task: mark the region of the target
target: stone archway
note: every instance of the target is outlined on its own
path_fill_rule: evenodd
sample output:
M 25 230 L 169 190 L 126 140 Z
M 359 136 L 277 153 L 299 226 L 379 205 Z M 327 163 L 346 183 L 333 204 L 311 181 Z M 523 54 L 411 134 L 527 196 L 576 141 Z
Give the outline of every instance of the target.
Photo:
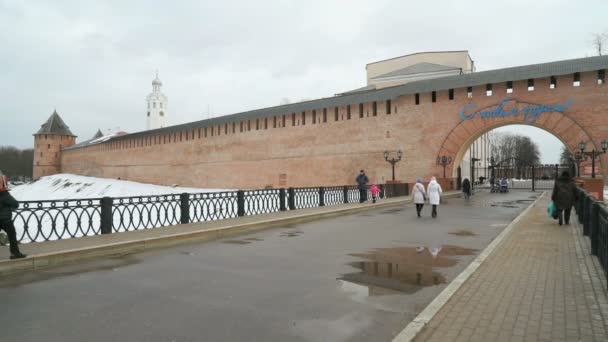
M 464 155 L 474 141 L 485 133 L 499 127 L 516 124 L 533 126 L 544 130 L 554 135 L 572 152 L 578 150 L 578 143 L 583 140 L 589 143 L 589 148 L 601 149 L 600 144 L 594 141 L 588 132 L 566 112 L 567 106 L 558 105 L 553 108 L 529 102 L 519 102 L 513 99 L 505 99 L 499 104 L 482 108 L 477 111 L 466 114 L 464 108 L 461 114 L 461 120 L 450 132 L 443 141 L 438 152 L 438 156 L 453 156 L 453 163 L 448 166 L 446 173 L 456 177 L 457 167 L 462 161 Z M 540 114 L 531 117 L 524 113 L 533 112 L 530 108 L 541 108 Z M 600 174 L 605 174 L 601 158 L 599 160 Z M 442 170 L 442 166 L 437 166 L 436 173 L 438 174 Z M 517 113 L 512 115 L 508 113 Z

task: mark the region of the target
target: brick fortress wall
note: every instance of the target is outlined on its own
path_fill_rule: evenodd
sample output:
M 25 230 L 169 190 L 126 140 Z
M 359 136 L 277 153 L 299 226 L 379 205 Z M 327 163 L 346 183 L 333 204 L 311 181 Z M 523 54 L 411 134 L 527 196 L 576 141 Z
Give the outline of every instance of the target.
M 549 89 L 549 78 L 536 79 L 534 91 L 527 91 L 528 81 L 514 81 L 512 94 L 506 94 L 505 84 L 493 84 L 492 96 L 486 96 L 486 86 L 473 87 L 473 97 L 468 99 L 466 88 L 454 89 L 454 99 L 450 101 L 448 89 L 435 92 L 436 102 L 432 102 L 432 93 L 420 93 L 418 106 L 413 93 L 390 100 L 390 115 L 387 110 L 388 101 L 377 102 L 374 115 L 374 103 L 364 103 L 361 115 L 358 103 L 351 103 L 349 119 L 347 105 L 337 108 L 326 108 L 325 120 L 323 108 L 295 114 L 295 125 L 292 125 L 292 113 L 245 121 L 240 121 L 166 135 L 155 135 L 133 138 L 126 136 L 103 144 L 62 151 L 60 172 L 108 178 L 118 178 L 150 183 L 215 188 L 250 188 L 353 184 L 359 169 L 365 169 L 372 182 L 384 182 L 391 179 L 391 165 L 384 160 L 383 151 L 403 150 L 403 160 L 396 165 L 396 179 L 410 183 L 419 177 L 442 176 L 442 168 L 436 165 L 436 157 L 446 151 L 446 138 L 462 123 L 459 114 L 465 104 L 476 103 L 476 109 L 491 108 L 507 96 L 521 103 L 554 105 L 565 103 L 570 97 L 573 101 L 565 114 L 598 143 L 608 137 L 608 91 L 605 84 L 597 85 L 597 72 L 581 73 L 581 86 L 573 87 L 573 75 L 557 76 L 557 89 Z M 571 130 L 550 118 L 563 122 L 561 113 L 542 113 L 544 124 L 534 124 L 553 133 L 571 148 L 578 136 L 565 136 Z M 469 122 L 465 131 L 472 137 L 490 129 L 479 123 L 485 119 L 477 117 Z M 461 137 L 448 149 L 464 151 L 472 141 L 466 137 Z M 521 118 L 512 118 L 502 120 L 494 119 L 493 126 L 523 123 Z M 602 156 L 602 175 L 605 165 Z M 453 175 L 451 166 L 448 174 Z

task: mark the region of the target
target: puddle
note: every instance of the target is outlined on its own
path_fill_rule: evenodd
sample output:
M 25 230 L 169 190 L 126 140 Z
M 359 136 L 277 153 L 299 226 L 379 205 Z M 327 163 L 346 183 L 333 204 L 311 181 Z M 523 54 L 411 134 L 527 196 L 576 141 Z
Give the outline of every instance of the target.
M 396 209 L 391 209 L 380 212 L 383 214 L 391 214 L 398 213 L 404 211 L 404 208 L 394 208 Z
M 490 204 L 491 207 L 495 207 L 510 208 L 519 208 L 519 206 L 515 205 L 516 201 L 506 201 L 502 202 L 494 202 Z
M 251 241 L 241 240 L 225 240 L 220 242 L 230 244 L 247 244 L 251 243 Z
M 247 238 L 244 240 L 253 241 L 263 241 L 263 239 L 255 237 L 251 237 L 253 238 Z
M 389 294 L 391 290 L 409 294 L 417 291 L 424 287 L 446 283 L 446 278 L 434 269 L 439 268 L 445 268 L 454 266 L 460 261 L 453 256 L 473 255 L 477 250 L 464 248 L 456 246 L 442 246 L 441 248 L 415 247 L 401 247 L 377 249 L 366 253 L 352 254 L 350 255 L 364 260 L 349 263 L 349 265 L 359 270 L 358 272 L 348 273 L 337 279 L 362 286 L 368 286 L 368 295 L 373 296 Z
M 474 236 L 478 235 L 469 230 L 458 230 L 460 231 L 451 232 L 447 233 L 451 235 L 462 236 Z
M 84 263 L 63 266 L 35 271 L 8 277 L 0 281 L 0 288 L 16 288 L 28 284 L 62 277 L 83 275 L 87 273 L 101 271 L 115 271 L 121 268 L 136 264 L 141 261 L 129 253 L 128 255 L 106 258 Z
M 279 235 L 281 237 L 296 237 L 301 235 L 304 233 L 301 231 L 291 231 L 287 232 L 284 232 Z

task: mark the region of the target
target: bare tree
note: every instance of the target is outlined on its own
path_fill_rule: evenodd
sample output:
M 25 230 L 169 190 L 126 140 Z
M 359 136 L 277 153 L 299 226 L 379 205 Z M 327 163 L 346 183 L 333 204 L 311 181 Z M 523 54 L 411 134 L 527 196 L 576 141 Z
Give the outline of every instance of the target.
M 604 49 L 606 45 L 606 41 L 608 40 L 608 33 L 595 33 L 592 40 L 592 44 L 598 55 L 598 56 L 602 56 L 603 54 Z
M 26 149 L 22 150 L 12 146 L 0 146 L 0 169 L 2 173 L 12 179 L 21 178 L 31 178 L 33 171 L 33 149 Z

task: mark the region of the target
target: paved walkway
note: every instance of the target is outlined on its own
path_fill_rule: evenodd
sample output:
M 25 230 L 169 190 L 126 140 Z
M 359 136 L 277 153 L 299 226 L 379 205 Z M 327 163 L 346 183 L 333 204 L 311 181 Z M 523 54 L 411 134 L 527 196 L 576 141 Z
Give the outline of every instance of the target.
M 545 215 L 550 196 L 545 195 L 513 228 L 511 232 L 468 280 L 462 286 L 414 340 L 422 341 L 608 341 L 608 302 L 605 276 L 596 258 L 590 256 L 590 246 L 588 238 L 584 236 L 573 212 L 573 225 L 560 227 Z

